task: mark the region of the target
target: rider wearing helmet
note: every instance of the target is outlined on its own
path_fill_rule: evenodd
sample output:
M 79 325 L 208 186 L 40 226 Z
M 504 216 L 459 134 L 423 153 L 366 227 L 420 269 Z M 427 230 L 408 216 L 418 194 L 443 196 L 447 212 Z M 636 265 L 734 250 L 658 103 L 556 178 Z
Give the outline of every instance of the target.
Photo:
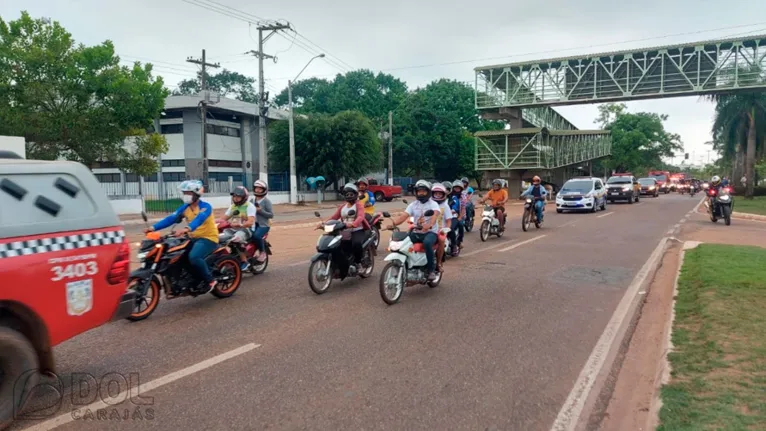
M 154 224 L 152 227 L 145 229 L 145 232 L 160 230 L 175 224 L 180 217 L 185 218 L 188 222 L 188 226 L 175 234 L 179 237 L 188 234 L 192 241 L 191 249 L 188 253 L 188 259 L 197 276 L 206 282 L 206 291 L 198 293 L 207 293 L 213 290 L 216 283 L 205 260 L 208 255 L 215 251 L 218 246 L 218 229 L 213 216 L 213 207 L 200 199 L 204 192 L 203 182 L 196 180 L 185 180 L 179 186 L 179 190 L 182 194 L 183 205 L 172 214 Z
M 224 241 L 227 241 L 233 237 L 236 241 L 245 243 L 251 238 L 251 230 L 255 223 L 256 215 L 256 207 L 252 203 L 248 201 L 248 192 L 246 188 L 242 186 L 237 186 L 231 194 L 232 200 L 232 204 L 225 213 L 224 220 L 231 220 L 231 228 L 224 230 Z M 246 252 L 242 251 L 239 256 L 241 261 L 241 268 L 243 271 L 248 269 L 250 265 L 247 260 Z M 234 215 L 234 211 L 237 211 L 237 215 Z
M 356 184 L 359 190 L 359 200 L 363 205 L 368 223 L 371 223 L 374 212 L 374 206 L 376 202 L 374 196 L 372 192 L 368 190 L 369 183 L 366 178 L 363 177 L 358 180 Z
M 347 183 L 343 188 L 342 193 L 345 203 L 340 206 L 330 218 L 329 220 L 339 220 L 345 222 L 347 228 L 351 230 L 351 236 L 350 241 L 343 241 L 342 247 L 350 247 L 351 251 L 353 255 L 355 264 L 361 264 L 364 256 L 362 247 L 367 235 L 365 231 L 371 228 L 365 217 L 364 207 L 359 200 L 359 189 L 354 183 Z M 357 270 L 355 265 L 352 270 L 350 268 L 340 268 L 343 273 L 348 269 L 352 274 Z M 355 211 L 355 214 L 350 215 L 351 210 Z M 319 224 L 318 229 L 322 228 L 323 224 Z
M 521 194 L 521 198 L 528 196 L 532 197 L 534 201 L 535 208 L 537 219 L 541 224 L 543 220 L 543 210 L 546 202 L 545 201 L 547 195 L 547 191 L 541 184 L 541 180 L 539 176 L 534 176 L 532 180 L 532 185 L 530 185 L 528 189 Z
M 451 209 L 447 200 L 448 197 L 446 189 L 442 183 L 434 183 L 431 189 L 431 199 L 438 204 L 441 215 L 438 222 L 439 229 L 448 228 L 453 229 L 453 224 L 455 217 Z M 441 264 L 443 260 L 444 248 L 444 236 L 438 236 L 438 246 L 436 256 L 436 265 L 439 270 L 441 270 Z
M 505 210 L 504 206 L 508 199 L 508 191 L 502 188 L 504 184 L 503 180 L 499 179 L 495 179 L 492 183 L 492 189 L 488 192 L 486 197 L 481 200 L 480 203 L 484 203 L 489 200 L 495 211 L 500 223 L 500 231 L 504 230 L 505 219 L 504 214 Z
M 466 216 L 467 204 L 468 200 L 467 195 L 464 191 L 464 182 L 461 180 L 457 180 L 453 183 L 452 192 L 449 198 L 449 204 L 452 211 L 456 214 L 456 218 L 453 220 L 450 234 L 452 235 L 451 239 L 453 246 L 462 248 L 462 244 L 464 235 L 464 225 Z M 456 252 L 453 248 L 453 254 Z
M 720 177 L 716 175 L 711 178 L 709 186 L 706 192 L 709 200 L 709 205 L 715 205 L 715 195 L 719 193 L 721 188 L 725 187 L 724 186 Z
M 266 182 L 261 180 L 255 180 L 253 187 L 253 192 L 254 196 L 253 203 L 256 208 L 256 223 L 252 238 L 258 249 L 255 255 L 256 261 L 262 262 L 267 258 L 264 238 L 270 229 L 271 219 L 274 217 L 272 204 L 270 200 L 267 196 L 268 190 L 268 186 Z
M 391 228 L 404 222 L 409 217 L 413 217 L 416 224 L 420 226 L 420 229 L 415 229 L 410 233 L 410 237 L 413 243 L 422 243 L 424 247 L 427 260 L 428 281 L 436 280 L 434 246 L 438 241 L 438 221 L 440 217 L 440 209 L 438 204 L 431 199 L 431 184 L 423 179 L 416 182 L 414 189 L 417 200 L 409 204 L 405 212 L 397 218 L 392 220 L 393 224 Z M 424 213 L 429 210 L 433 210 L 433 215 L 427 218 Z
M 448 196 L 451 192 L 452 186 L 452 182 L 448 181 L 445 181 L 441 183 L 444 187 Z

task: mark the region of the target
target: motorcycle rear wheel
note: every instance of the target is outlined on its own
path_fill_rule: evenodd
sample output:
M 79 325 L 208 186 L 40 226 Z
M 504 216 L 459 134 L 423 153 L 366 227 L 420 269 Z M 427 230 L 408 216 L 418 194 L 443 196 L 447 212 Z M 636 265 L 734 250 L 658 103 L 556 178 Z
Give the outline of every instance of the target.
M 217 281 L 216 285 L 210 293 L 217 298 L 227 298 L 231 296 L 237 291 L 241 284 L 242 276 L 240 261 L 232 256 L 224 256 L 215 261 L 212 269 L 216 278 L 224 277 L 231 278 L 228 280 Z

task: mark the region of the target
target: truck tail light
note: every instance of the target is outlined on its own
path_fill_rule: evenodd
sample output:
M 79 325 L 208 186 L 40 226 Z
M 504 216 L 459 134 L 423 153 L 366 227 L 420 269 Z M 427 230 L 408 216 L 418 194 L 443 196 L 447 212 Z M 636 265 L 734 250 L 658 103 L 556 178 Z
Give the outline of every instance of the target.
M 117 255 L 111 266 L 107 276 L 107 281 L 111 284 L 120 284 L 126 282 L 129 274 L 130 260 L 130 249 L 128 242 L 124 241 L 120 245 Z

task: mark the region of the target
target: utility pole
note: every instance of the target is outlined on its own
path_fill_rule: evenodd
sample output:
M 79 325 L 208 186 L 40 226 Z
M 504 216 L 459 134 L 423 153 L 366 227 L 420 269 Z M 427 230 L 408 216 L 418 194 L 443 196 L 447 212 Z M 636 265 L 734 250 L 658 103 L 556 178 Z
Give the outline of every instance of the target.
M 392 119 L 393 111 L 389 111 L 389 128 L 388 139 L 389 143 L 388 162 L 388 185 L 393 186 L 392 158 L 393 147 L 392 144 L 393 139 L 392 136 Z
M 263 64 L 264 58 L 273 59 L 276 57 L 264 53 L 263 50 L 264 43 L 274 34 L 278 31 L 291 28 L 289 24 L 274 23 L 274 24 L 259 25 L 257 28 L 259 42 L 257 51 L 252 50 L 248 52 L 258 58 L 259 62 L 259 157 L 259 179 L 266 182 L 268 179 L 266 129 L 266 116 L 268 109 L 265 105 L 267 98 L 265 91 L 265 86 Z M 264 38 L 264 31 L 270 32 Z
M 195 59 L 188 57 L 186 62 L 197 64 L 201 66 L 201 87 L 202 101 L 200 102 L 201 114 L 201 133 L 202 155 L 203 167 L 202 180 L 205 187 L 209 187 L 208 176 L 209 178 L 209 171 L 207 151 L 207 134 L 206 130 L 207 102 L 209 99 L 206 86 L 206 67 L 211 67 L 216 68 L 220 67 L 220 63 L 206 63 L 206 52 L 203 48 L 201 60 Z

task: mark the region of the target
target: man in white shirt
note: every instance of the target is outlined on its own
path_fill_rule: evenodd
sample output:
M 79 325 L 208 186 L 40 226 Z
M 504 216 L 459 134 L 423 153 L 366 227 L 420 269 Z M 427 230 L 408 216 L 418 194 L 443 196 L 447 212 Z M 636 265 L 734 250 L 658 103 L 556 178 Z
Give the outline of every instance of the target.
M 410 234 L 411 240 L 415 243 L 422 243 L 424 247 L 427 260 L 428 281 L 432 281 L 436 279 L 434 246 L 438 241 L 438 221 L 440 217 L 440 209 L 438 204 L 431 199 L 431 185 L 427 181 L 419 180 L 415 185 L 415 193 L 417 200 L 409 204 L 404 214 L 393 220 L 394 226 L 401 224 L 409 217 L 413 217 L 415 221 L 416 225 L 420 225 L 421 229 L 414 229 Z M 433 211 L 433 215 L 427 217 L 425 214 L 429 210 Z

